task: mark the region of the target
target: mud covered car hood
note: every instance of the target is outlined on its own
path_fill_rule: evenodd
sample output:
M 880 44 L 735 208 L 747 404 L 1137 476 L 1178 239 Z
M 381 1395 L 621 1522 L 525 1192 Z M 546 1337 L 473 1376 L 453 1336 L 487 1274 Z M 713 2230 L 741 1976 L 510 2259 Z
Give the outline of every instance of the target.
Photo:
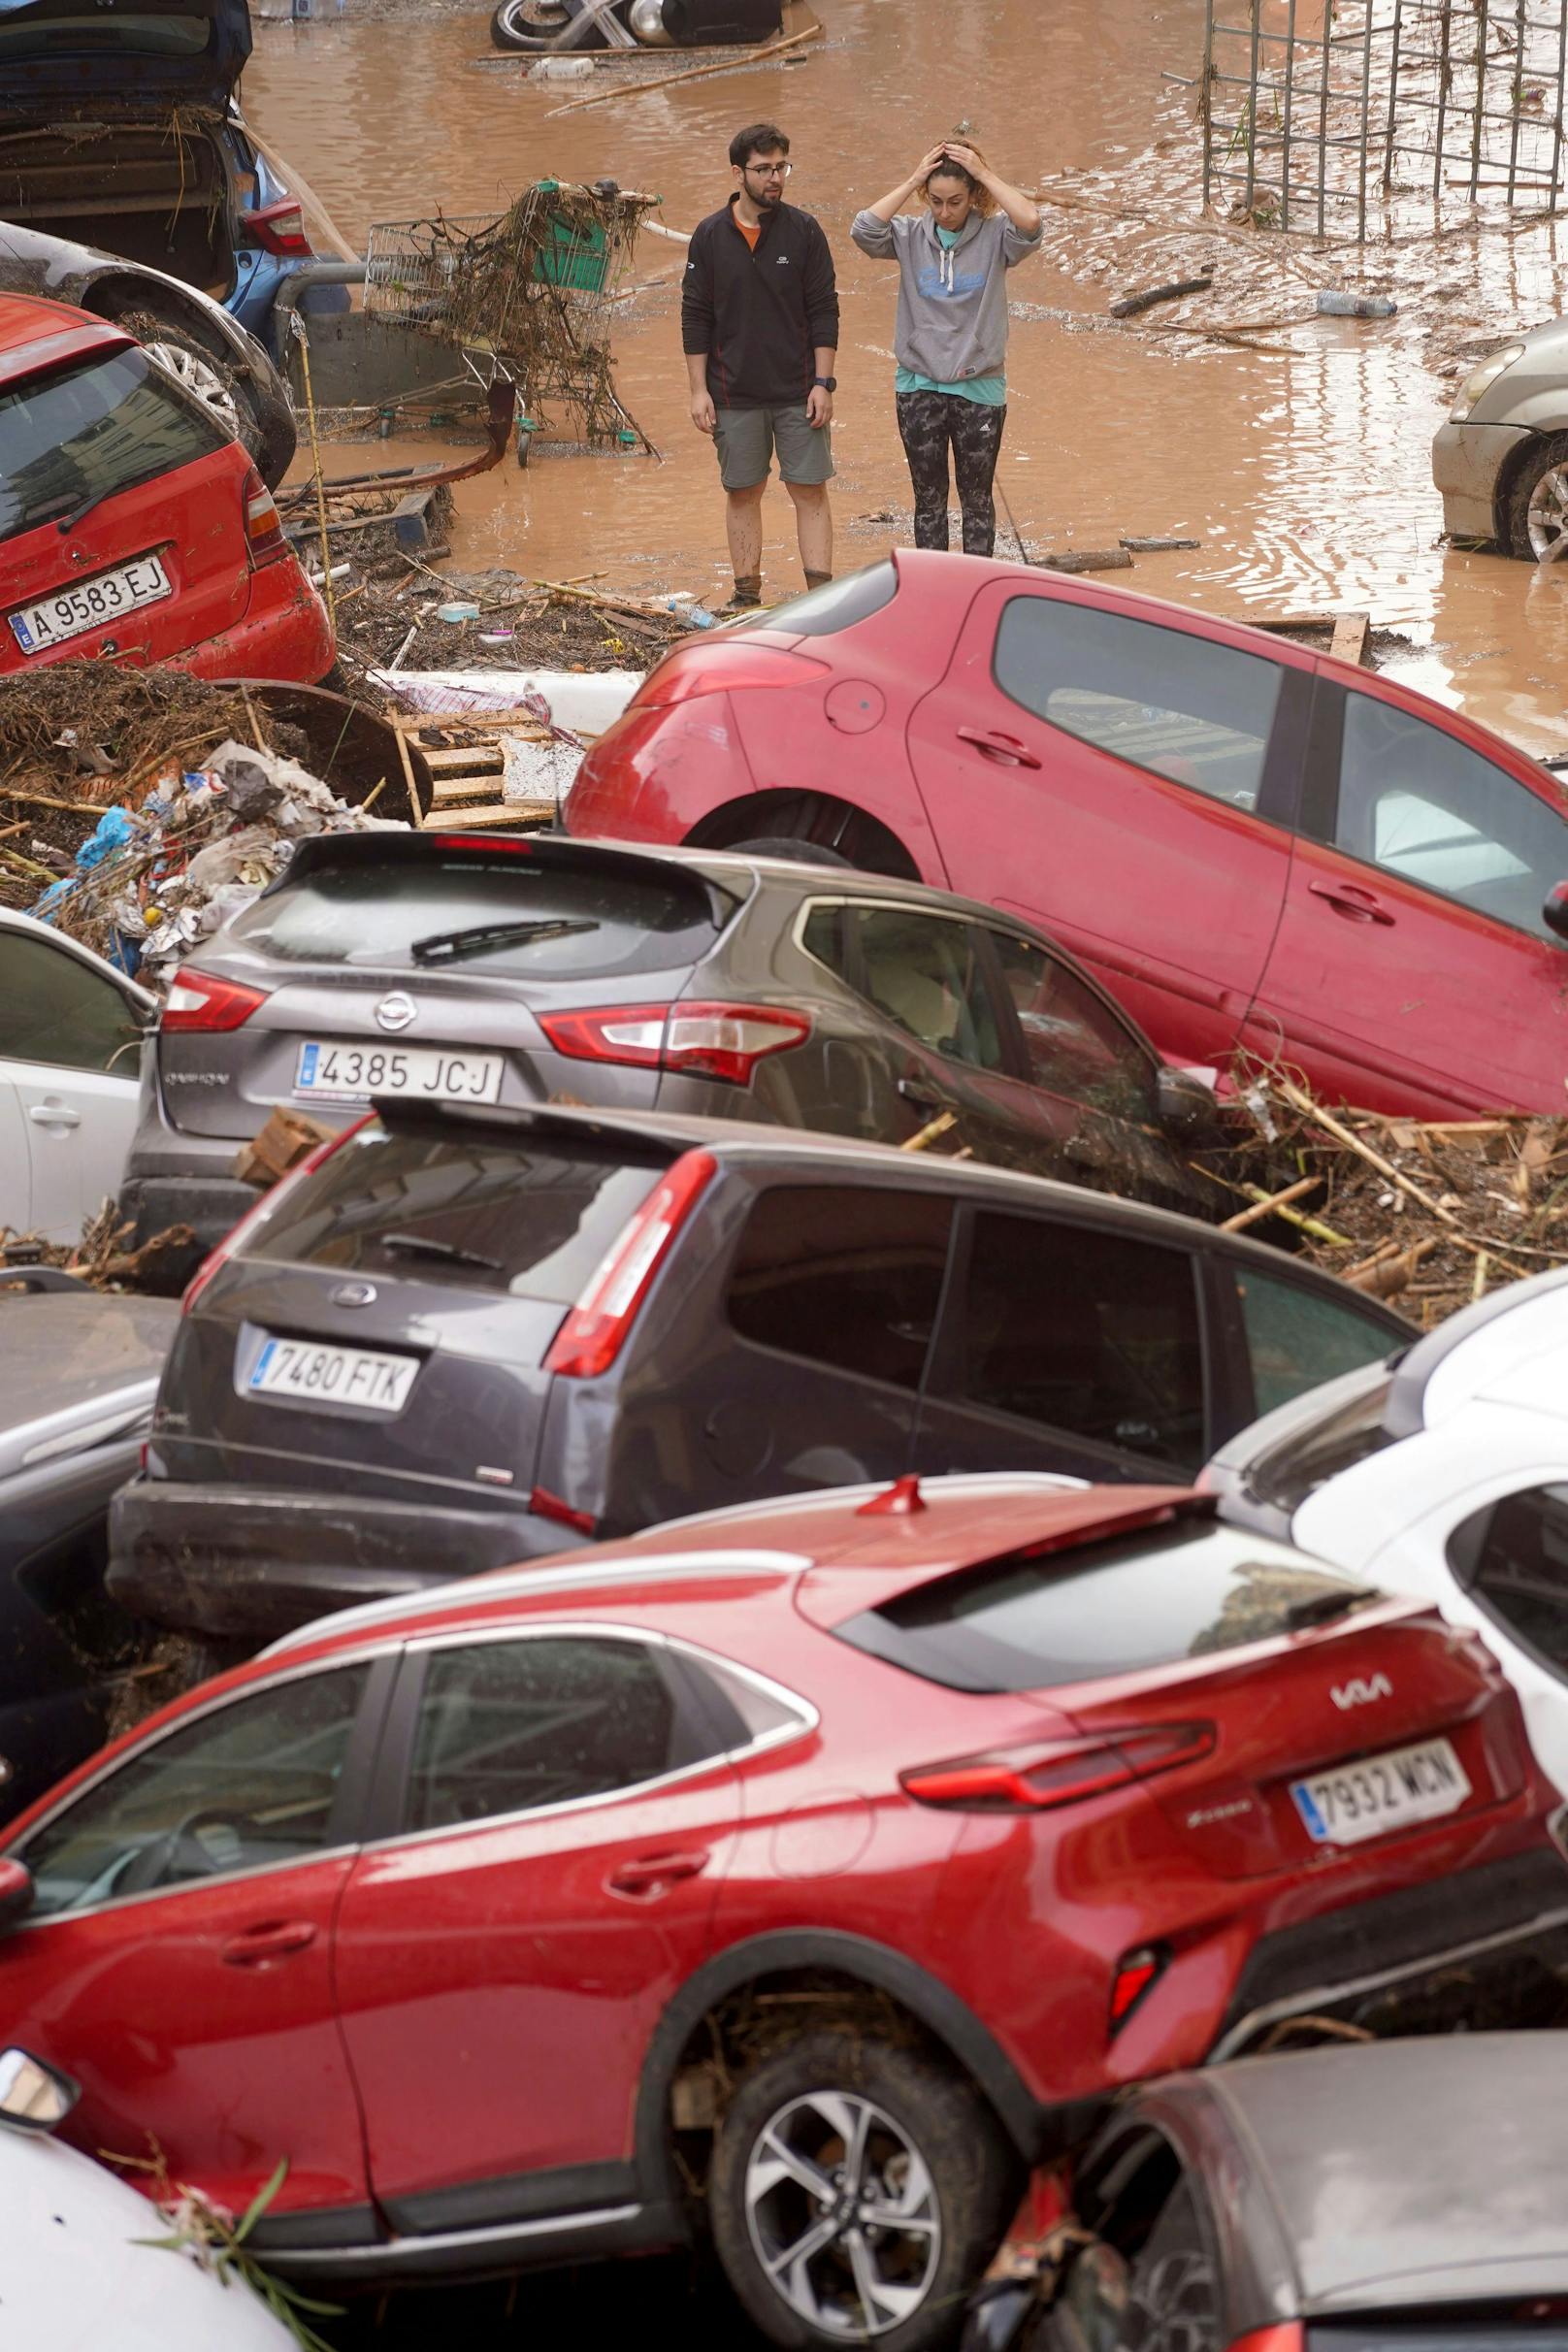
M 0 114 L 43 112 L 52 118 L 109 99 L 122 112 L 129 106 L 152 109 L 180 101 L 225 109 L 252 46 L 247 0 L 0 0 Z

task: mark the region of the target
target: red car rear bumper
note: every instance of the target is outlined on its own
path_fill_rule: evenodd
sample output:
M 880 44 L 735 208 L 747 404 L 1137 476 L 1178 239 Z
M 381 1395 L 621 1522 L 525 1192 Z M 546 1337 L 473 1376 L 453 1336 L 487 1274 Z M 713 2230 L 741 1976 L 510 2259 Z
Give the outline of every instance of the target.
M 336 650 L 332 625 L 321 598 L 293 558 L 282 558 L 261 566 L 253 574 L 251 594 L 245 617 L 231 628 L 180 653 L 168 656 L 170 663 L 198 676 L 219 678 L 242 677 L 317 683 L 333 666 Z

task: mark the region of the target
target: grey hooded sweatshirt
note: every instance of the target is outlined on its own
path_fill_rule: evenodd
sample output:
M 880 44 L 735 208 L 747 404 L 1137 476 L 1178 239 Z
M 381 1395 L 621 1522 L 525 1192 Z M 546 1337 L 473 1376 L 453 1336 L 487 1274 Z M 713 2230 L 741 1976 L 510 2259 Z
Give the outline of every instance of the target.
M 954 246 L 943 246 L 930 212 L 899 214 L 888 223 L 867 209 L 855 215 L 850 234 L 855 245 L 873 258 L 898 258 L 900 275 L 895 343 L 898 364 L 939 385 L 1000 373 L 1004 367 L 1007 333 L 1006 271 L 1039 245 L 1044 224 L 1029 237 L 999 212 L 985 218 L 972 210 Z

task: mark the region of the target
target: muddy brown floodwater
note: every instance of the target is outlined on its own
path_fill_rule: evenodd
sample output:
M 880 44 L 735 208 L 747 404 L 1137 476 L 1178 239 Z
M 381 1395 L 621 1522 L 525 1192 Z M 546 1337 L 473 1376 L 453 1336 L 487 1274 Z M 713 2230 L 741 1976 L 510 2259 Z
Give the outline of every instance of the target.
M 686 230 L 729 192 L 725 148 L 734 126 L 764 115 L 780 119 L 793 139 L 792 199 L 818 213 L 834 244 L 844 310 L 834 439 L 839 569 L 871 559 L 888 546 L 910 498 L 891 401 L 895 275 L 850 245 L 847 222 L 962 116 L 1007 177 L 1049 191 L 1045 251 L 1014 272 L 1008 422 L 999 478 L 1019 526 L 1035 550 L 1109 545 L 1123 535 L 1194 537 L 1196 551 L 1139 557 L 1127 583 L 1217 612 L 1362 609 L 1414 641 L 1396 672 L 1540 752 L 1568 750 L 1568 572 L 1444 547 L 1427 455 L 1461 344 L 1554 314 L 1568 279 L 1568 220 L 1367 248 L 1205 228 L 1197 217 L 1199 153 L 1186 87 L 1201 61 L 1203 0 L 817 0 L 829 39 L 799 56 L 551 118 L 582 86 L 537 81 L 490 49 L 486 8 L 359 13 L 299 22 L 259 22 L 243 99 L 260 132 L 301 169 L 344 231 L 361 239 L 373 221 L 496 211 L 533 178 L 614 179 L 661 194 L 666 223 Z M 645 238 L 615 341 L 620 390 L 664 457 L 544 457 L 460 486 L 452 560 L 464 570 L 502 564 L 546 578 L 602 570 L 619 585 L 728 589 L 713 451 L 688 422 L 678 331 L 679 247 Z M 1214 260 L 1216 292 L 1124 330 L 1106 316 L 1111 299 Z M 1344 282 L 1390 287 L 1401 308 L 1386 324 L 1315 318 L 1316 288 Z M 767 587 L 782 594 L 799 579 L 786 500 L 768 500 Z M 1244 348 L 1189 330 L 1224 318 L 1269 324 Z

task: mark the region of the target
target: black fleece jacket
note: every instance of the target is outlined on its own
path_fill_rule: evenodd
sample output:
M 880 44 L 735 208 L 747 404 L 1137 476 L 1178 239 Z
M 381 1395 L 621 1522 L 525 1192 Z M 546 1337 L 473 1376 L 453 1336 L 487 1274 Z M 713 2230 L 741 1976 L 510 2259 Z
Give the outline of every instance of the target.
M 707 389 L 720 409 L 792 406 L 805 402 L 815 372 L 815 348 L 837 348 L 839 318 L 833 263 L 825 233 L 813 216 L 786 204 L 764 213 L 755 251 L 733 218 L 734 196 L 726 208 L 701 220 L 693 234 L 683 284 L 682 345 L 686 354 L 708 354 Z

